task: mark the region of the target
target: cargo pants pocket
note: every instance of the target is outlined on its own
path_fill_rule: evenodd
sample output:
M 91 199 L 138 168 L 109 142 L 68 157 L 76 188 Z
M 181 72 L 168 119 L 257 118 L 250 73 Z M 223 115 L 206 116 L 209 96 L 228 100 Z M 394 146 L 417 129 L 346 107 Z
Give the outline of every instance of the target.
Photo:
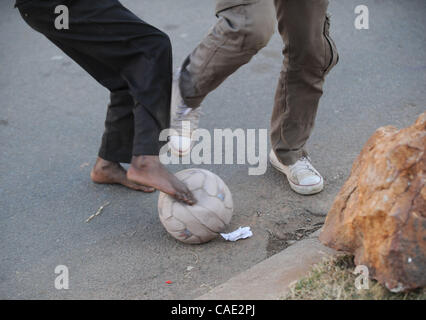
M 328 14 L 327 13 L 324 25 L 324 35 L 326 44 L 325 65 L 324 74 L 328 74 L 333 67 L 337 64 L 339 60 L 339 56 L 336 45 L 335 44 L 333 40 L 330 36 L 330 15 Z

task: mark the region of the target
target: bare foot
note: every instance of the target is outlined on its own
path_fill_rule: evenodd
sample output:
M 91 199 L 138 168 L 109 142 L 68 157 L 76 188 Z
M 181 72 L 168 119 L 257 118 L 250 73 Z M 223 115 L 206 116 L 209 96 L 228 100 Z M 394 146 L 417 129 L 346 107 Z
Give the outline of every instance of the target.
M 131 165 L 127 173 L 127 176 L 129 180 L 137 183 L 150 186 L 170 195 L 179 201 L 191 205 L 195 204 L 196 201 L 192 194 L 185 184 L 179 180 L 162 165 L 158 156 L 134 156 L 132 159 Z
M 144 192 L 150 193 L 155 191 L 155 188 L 145 186 L 145 185 L 138 184 L 128 180 L 126 175 L 126 171 L 119 163 L 108 161 L 98 157 L 96 162 L 92 170 L 90 175 L 93 182 L 101 184 L 120 184 L 131 189 Z

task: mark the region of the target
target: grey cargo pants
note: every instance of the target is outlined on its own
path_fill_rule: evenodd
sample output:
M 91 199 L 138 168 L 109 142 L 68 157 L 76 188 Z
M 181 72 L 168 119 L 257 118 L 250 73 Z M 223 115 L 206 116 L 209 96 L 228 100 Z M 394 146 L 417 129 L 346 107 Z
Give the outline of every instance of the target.
M 284 43 L 284 62 L 276 91 L 274 107 L 271 119 L 271 145 L 277 156 L 284 165 L 294 164 L 300 157 L 307 155 L 304 146 L 312 131 L 317 110 L 322 91 L 325 75 L 338 63 L 338 54 L 334 43 L 329 34 L 329 18 L 327 14 L 328 0 L 216 0 L 216 10 L 217 22 L 196 48 L 184 61 L 181 70 L 180 87 L 184 101 L 190 107 L 195 108 L 199 106 L 207 94 L 219 86 L 224 80 L 241 66 L 249 62 L 254 55 L 268 43 L 274 31 L 277 17 L 279 31 Z

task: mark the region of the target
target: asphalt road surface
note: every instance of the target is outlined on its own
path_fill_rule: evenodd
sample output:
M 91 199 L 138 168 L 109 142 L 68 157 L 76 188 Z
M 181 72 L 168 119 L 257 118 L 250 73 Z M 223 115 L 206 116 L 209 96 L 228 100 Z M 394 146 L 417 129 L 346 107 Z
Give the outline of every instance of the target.
M 219 238 L 205 245 L 192 246 L 179 243 L 168 235 L 159 222 L 157 211 L 158 193 L 146 195 L 117 186 L 94 185 L 88 177 L 99 147 L 109 93 L 45 38 L 28 27 L 8 0 L 0 2 L 0 298 L 93 299 L 170 299 L 195 298 L 289 245 L 322 222 L 335 196 L 349 174 L 352 163 L 367 139 L 377 128 L 384 125 L 407 126 L 426 108 L 426 2 L 422 0 L 399 1 L 395 0 L 331 1 L 332 35 L 340 51 L 340 62 L 328 77 L 315 128 L 308 145 L 315 166 L 325 177 L 326 189 L 318 195 L 308 197 L 300 196 L 291 191 L 284 177 L 269 167 L 263 176 L 248 176 L 248 165 L 202 165 L 223 178 L 233 193 L 235 210 L 229 232 L 240 226 L 252 226 L 253 238 L 232 243 Z M 270 43 L 247 65 L 243 67 L 205 100 L 202 126 L 210 130 L 217 128 L 268 129 L 275 88 L 281 65 L 282 41 L 276 33 Z M 122 0 L 124 4 L 145 20 L 168 33 L 173 42 L 175 67 L 192 50 L 214 21 L 214 0 Z M 367 4 L 370 12 L 370 30 L 356 30 L 354 7 L 359 4 Z M 69 268 L 69 290 L 58 290 L 54 288 L 55 268 L 60 264 Z M 107 202 L 111 202 L 99 216 L 86 223 L 86 219 Z M 189 166 L 169 166 L 175 172 Z

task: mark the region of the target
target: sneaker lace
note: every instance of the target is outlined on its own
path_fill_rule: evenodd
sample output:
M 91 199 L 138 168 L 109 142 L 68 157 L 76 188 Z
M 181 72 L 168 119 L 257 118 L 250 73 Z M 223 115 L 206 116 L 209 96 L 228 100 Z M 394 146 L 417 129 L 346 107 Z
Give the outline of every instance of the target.
M 309 158 L 304 156 L 305 157 L 300 158 L 295 164 L 291 166 L 291 169 L 292 175 L 296 176 L 300 176 L 301 175 L 302 177 L 314 173 L 316 176 L 317 174 L 311 163 Z

